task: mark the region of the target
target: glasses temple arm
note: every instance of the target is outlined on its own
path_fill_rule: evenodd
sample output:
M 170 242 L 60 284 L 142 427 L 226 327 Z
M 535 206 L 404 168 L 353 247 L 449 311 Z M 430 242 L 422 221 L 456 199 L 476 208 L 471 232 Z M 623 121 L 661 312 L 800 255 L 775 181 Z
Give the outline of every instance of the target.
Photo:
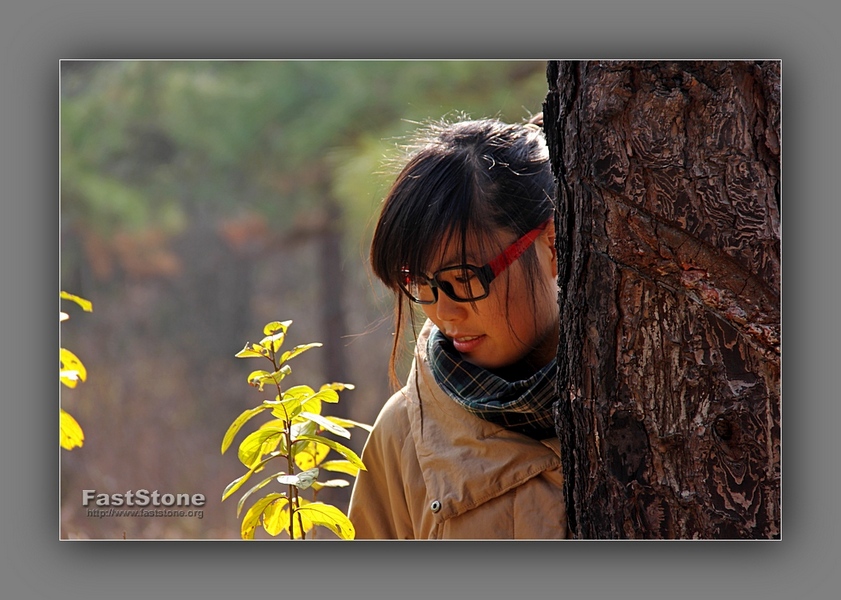
M 550 222 L 547 220 L 542 224 L 524 235 L 510 246 L 500 255 L 488 263 L 488 265 L 494 278 L 517 260 L 545 229 Z

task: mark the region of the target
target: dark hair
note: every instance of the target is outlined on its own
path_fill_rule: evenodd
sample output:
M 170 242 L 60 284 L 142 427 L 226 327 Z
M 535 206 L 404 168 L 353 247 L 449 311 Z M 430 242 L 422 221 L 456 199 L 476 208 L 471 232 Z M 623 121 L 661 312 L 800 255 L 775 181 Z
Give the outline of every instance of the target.
M 413 151 L 384 200 L 372 241 L 370 257 L 374 274 L 391 290 L 397 294 L 395 337 L 390 366 L 391 381 L 397 384 L 395 367 L 399 352 L 405 300 L 398 285 L 401 271 L 405 269 L 412 273 L 424 273 L 442 245 L 454 241 L 460 241 L 464 263 L 468 234 L 475 236 L 481 252 L 484 245 L 495 243 L 501 231 L 509 231 L 519 237 L 546 221 L 553 215 L 555 187 L 542 127 L 542 116 L 538 116 L 523 124 L 507 124 L 495 119 L 469 120 L 452 123 L 437 122 L 422 128 L 412 147 Z M 535 281 L 537 264 L 533 246 L 520 258 L 530 281 Z

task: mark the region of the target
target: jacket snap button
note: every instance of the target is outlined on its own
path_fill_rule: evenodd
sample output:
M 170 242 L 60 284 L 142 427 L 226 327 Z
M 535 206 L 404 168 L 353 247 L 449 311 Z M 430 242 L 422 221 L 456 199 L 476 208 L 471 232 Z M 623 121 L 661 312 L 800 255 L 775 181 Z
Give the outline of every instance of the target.
M 441 504 L 440 501 L 436 500 L 431 503 L 430 508 L 433 513 L 435 513 L 439 512 L 441 508 Z

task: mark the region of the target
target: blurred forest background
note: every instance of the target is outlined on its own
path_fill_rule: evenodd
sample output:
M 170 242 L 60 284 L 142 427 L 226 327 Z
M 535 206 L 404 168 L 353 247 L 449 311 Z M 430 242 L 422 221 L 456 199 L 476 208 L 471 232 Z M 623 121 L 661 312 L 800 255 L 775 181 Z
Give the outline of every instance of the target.
M 293 320 L 286 347 L 317 341 L 325 345 L 294 360 L 290 385 L 352 382 L 357 389 L 341 392 L 339 405 L 326 405 L 324 411 L 371 424 L 391 392 L 386 371 L 391 344 L 392 299 L 370 275 L 367 252 L 380 202 L 399 167 L 400 147 L 421 122 L 459 114 L 518 122 L 541 110 L 547 87 L 544 61 L 60 61 L 60 288 L 94 302 L 91 314 L 66 301 L 60 306 L 71 318 L 61 324 L 61 345 L 75 352 L 87 367 L 88 380 L 73 389 L 61 389 L 61 403 L 85 429 L 85 446 L 60 453 L 61 538 L 240 539 L 235 496 L 221 503 L 224 486 L 245 472 L 235 453 L 248 425 L 225 455 L 220 454 L 221 439 L 231 420 L 265 396 L 246 384 L 246 375 L 263 363 L 233 358 L 247 341 L 258 342 L 266 321 Z M 143 488 L 168 493 L 205 493 L 204 518 L 90 518 L 80 503 L 83 488 L 111 494 Z M 351 488 L 324 491 L 320 497 L 346 510 Z M 349 446 L 360 452 L 367 432 L 355 428 Z

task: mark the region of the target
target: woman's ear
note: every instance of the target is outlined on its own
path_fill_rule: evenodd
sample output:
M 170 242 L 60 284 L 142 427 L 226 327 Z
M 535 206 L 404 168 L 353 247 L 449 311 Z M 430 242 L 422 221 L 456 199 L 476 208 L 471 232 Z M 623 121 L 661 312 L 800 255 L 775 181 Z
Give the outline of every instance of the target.
M 552 219 L 542 234 L 539 239 L 543 245 L 547 248 L 552 270 L 553 276 L 557 278 L 558 269 L 557 262 L 557 253 L 555 244 L 556 240 L 556 232 L 554 223 L 554 219 Z

